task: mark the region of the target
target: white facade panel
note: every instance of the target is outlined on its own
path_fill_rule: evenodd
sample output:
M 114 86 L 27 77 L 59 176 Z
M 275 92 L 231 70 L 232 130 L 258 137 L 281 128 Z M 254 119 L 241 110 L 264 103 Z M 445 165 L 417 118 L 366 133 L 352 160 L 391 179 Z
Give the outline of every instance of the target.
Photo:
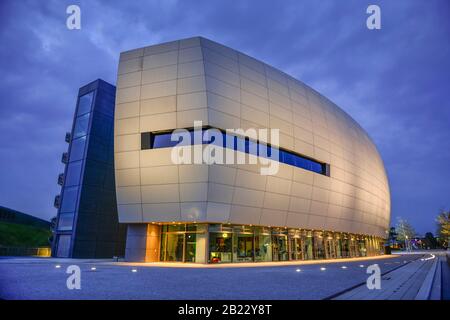
M 247 224 L 278 227 L 301 228 L 347 232 L 385 237 L 390 222 L 390 200 L 389 187 L 382 160 L 370 138 L 352 118 L 330 101 L 301 82 L 262 62 L 224 46 L 203 38 L 191 38 L 128 51 L 121 54 L 119 65 L 115 120 L 115 162 L 120 221 L 132 223 L 143 222 L 198 222 Z M 195 120 L 202 120 L 204 124 L 222 129 L 235 128 L 264 128 L 280 130 L 280 147 L 330 165 L 330 176 L 323 175 L 282 163 L 277 174 L 270 176 L 259 175 L 260 165 L 215 164 L 211 165 L 176 165 L 171 158 L 171 148 L 140 150 L 140 133 L 193 127 Z

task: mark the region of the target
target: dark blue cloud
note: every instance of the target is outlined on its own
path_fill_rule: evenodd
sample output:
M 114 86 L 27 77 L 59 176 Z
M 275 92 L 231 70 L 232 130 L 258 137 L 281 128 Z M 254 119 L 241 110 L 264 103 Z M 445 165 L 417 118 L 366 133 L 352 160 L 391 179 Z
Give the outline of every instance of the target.
M 202 35 L 245 52 L 281 69 L 305 82 L 341 106 L 367 130 L 377 145 L 385 162 L 391 185 L 393 222 L 398 215 L 408 219 L 422 232 L 435 229 L 433 218 L 440 208 L 449 206 L 448 182 L 450 178 L 450 106 L 448 96 L 450 84 L 450 4 L 445 0 L 428 2 L 418 1 L 320 1 L 278 1 L 174 1 L 156 2 L 94 1 L 2 1 L 0 13 L 0 70 L 2 75 L 0 117 L 0 204 L 47 218 L 57 213 L 52 207 L 53 196 L 59 192 L 55 177 L 62 169 L 60 155 L 66 148 L 63 135 L 70 127 L 78 87 L 99 77 L 114 84 L 119 51 L 165 41 L 197 35 Z M 370 32 L 365 26 L 367 5 L 380 4 L 382 12 L 382 30 Z M 70 4 L 79 4 L 82 11 L 82 30 L 67 31 L 65 9 Z

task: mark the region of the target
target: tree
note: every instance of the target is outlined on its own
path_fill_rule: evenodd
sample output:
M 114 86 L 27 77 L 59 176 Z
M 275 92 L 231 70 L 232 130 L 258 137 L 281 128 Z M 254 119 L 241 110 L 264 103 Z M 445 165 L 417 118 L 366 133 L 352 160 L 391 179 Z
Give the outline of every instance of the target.
M 396 247 L 397 243 L 397 238 L 398 234 L 397 233 L 395 227 L 391 227 L 389 231 L 388 241 L 390 246 L 392 247 Z
M 50 228 L 50 229 L 52 233 L 48 240 L 50 245 L 52 245 L 54 240 L 55 240 L 55 236 L 57 221 L 57 217 L 55 216 L 51 218 L 50 223 L 51 221 Z
M 438 230 L 437 232 L 439 237 L 441 238 L 442 244 L 444 247 L 448 247 L 450 240 L 450 211 L 441 210 L 441 211 L 436 220 L 436 221 L 438 225 Z
M 416 233 L 414 229 L 406 220 L 401 218 L 402 217 L 398 217 L 397 222 L 396 229 L 397 235 L 397 239 L 405 244 L 406 249 L 408 249 L 410 240 L 415 237 Z
M 436 239 L 433 234 L 434 233 L 428 232 L 427 232 L 423 240 L 425 244 L 426 248 L 435 249 L 437 249 L 436 248 L 438 244 Z

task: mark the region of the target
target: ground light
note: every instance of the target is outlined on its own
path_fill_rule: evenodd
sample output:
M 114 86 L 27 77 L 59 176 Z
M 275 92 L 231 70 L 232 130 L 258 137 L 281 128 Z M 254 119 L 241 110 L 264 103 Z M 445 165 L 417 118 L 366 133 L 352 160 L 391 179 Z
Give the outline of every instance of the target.
M 347 267 L 345 266 L 340 267 L 343 269 L 347 269 Z
M 136 273 L 137 271 L 137 269 L 132 269 L 131 272 Z
M 299 269 L 294 270 L 297 272 L 301 272 L 301 269 L 297 268 Z
M 362 268 L 365 266 L 361 264 L 361 265 L 358 266 Z
M 321 267 L 320 269 L 321 271 L 325 271 L 327 269 L 325 267 Z
M 96 270 L 96 267 L 91 267 L 91 270 L 94 271 Z
M 57 269 L 62 267 L 59 265 L 55 265 L 55 269 L 56 267 Z

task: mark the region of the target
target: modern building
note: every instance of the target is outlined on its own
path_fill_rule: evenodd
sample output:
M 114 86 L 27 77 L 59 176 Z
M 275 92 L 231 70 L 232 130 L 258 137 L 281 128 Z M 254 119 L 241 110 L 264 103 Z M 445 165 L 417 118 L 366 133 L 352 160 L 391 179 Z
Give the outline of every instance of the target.
M 390 195 L 388 182 L 382 160 L 369 136 L 349 115 L 328 99 L 298 80 L 254 58 L 205 38 L 195 37 L 131 50 L 120 54 L 117 83 L 114 142 L 116 187 L 119 222 L 127 224 L 126 259 L 132 261 L 172 261 L 206 263 L 265 261 L 354 257 L 380 254 L 390 221 Z M 195 121 L 202 121 L 203 132 L 212 127 L 223 131 L 230 128 L 279 129 L 279 170 L 275 175 L 261 175 L 262 164 L 177 164 L 172 157 L 174 143 L 170 139 L 172 130 L 184 128 L 191 132 Z M 236 153 L 260 158 L 259 150 L 277 145 L 267 140 L 240 135 L 236 137 L 222 134 L 228 140 L 246 140 L 245 150 L 236 149 L 236 141 L 230 146 L 223 144 L 224 149 L 231 148 Z M 208 142 L 198 141 L 183 147 L 204 150 Z M 258 154 L 250 152 L 249 145 L 257 146 Z
M 110 258 L 114 256 L 123 256 L 124 250 L 126 226 L 118 224 L 114 174 L 113 137 L 114 123 L 115 87 L 104 81 L 99 79 L 80 88 L 77 101 L 71 132 L 67 133 L 65 138 L 69 145 L 68 152 L 63 153 L 62 161 L 65 165 L 65 171 L 58 176 L 58 183 L 62 186 L 61 193 L 55 197 L 55 205 L 58 209 L 56 233 L 52 251 L 52 256 L 78 258 Z

